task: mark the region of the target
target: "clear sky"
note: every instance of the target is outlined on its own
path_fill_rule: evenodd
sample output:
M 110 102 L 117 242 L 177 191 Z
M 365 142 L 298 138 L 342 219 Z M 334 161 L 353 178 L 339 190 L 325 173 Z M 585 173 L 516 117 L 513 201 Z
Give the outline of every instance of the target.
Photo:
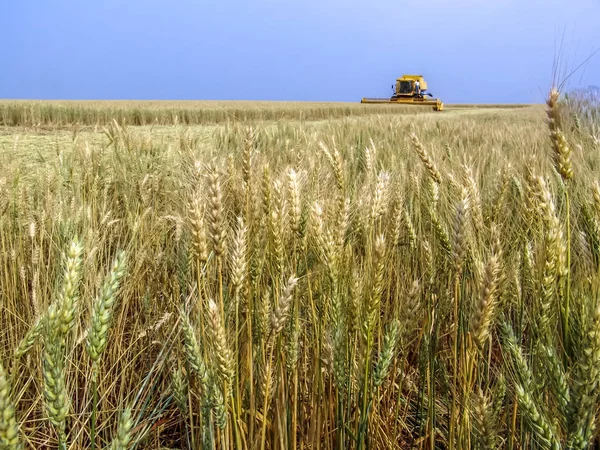
M 428 79 L 430 91 L 447 102 L 542 102 L 551 78 L 555 51 L 564 32 L 563 67 L 572 68 L 600 46 L 600 0 L 429 0 L 409 2 L 394 0 L 106 0 L 102 1 L 60 0 L 0 0 L 0 98 L 69 99 L 201 99 L 359 101 L 362 96 L 390 96 L 393 81 L 404 73 L 421 73 Z M 572 80 L 574 85 L 600 84 L 600 52 Z

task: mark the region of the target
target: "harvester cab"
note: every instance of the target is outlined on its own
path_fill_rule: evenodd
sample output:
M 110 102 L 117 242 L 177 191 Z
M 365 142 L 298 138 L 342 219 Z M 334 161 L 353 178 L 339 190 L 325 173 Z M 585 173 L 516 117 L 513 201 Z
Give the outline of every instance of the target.
M 402 104 L 425 105 L 431 105 L 435 111 L 442 111 L 444 106 L 442 100 L 433 98 L 432 94 L 428 92 L 428 86 L 426 81 L 422 75 L 405 75 L 397 79 L 395 85 L 392 85 L 393 94 L 390 99 L 382 98 L 363 98 L 360 103 L 391 103 Z
M 432 94 L 427 92 L 427 83 L 422 76 L 418 75 L 405 75 L 401 78 L 397 79 L 395 86 L 394 92 L 393 96 L 400 97 L 422 97 L 427 96 L 432 97 Z M 417 91 L 417 80 L 419 83 L 419 88 Z

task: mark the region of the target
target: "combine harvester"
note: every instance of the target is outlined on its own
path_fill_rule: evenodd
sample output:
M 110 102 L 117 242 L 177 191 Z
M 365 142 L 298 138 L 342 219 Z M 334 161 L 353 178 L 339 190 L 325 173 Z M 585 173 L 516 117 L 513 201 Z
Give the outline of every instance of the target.
M 434 98 L 427 90 L 427 83 L 422 75 L 405 75 L 397 79 L 395 86 L 391 86 L 394 91 L 394 95 L 390 98 L 363 98 L 360 103 L 387 103 L 394 104 L 425 105 L 432 106 L 434 111 L 442 111 L 444 107 L 443 102 L 439 99 Z M 419 83 L 418 89 L 416 84 L 417 80 Z

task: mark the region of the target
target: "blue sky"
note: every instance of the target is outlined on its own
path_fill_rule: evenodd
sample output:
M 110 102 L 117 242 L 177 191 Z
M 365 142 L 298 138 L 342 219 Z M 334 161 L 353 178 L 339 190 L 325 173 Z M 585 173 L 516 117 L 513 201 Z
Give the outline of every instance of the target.
M 431 92 L 446 102 L 541 102 L 549 86 L 555 53 L 564 32 L 563 68 L 572 68 L 600 46 L 600 0 L 426 0 L 419 2 L 384 0 L 203 0 L 55 1 L 0 0 L 0 98 L 69 99 L 201 99 L 359 101 L 362 96 L 389 96 L 391 83 L 403 73 L 422 73 L 428 81 Z M 572 86 L 600 83 L 600 52 L 572 78 Z

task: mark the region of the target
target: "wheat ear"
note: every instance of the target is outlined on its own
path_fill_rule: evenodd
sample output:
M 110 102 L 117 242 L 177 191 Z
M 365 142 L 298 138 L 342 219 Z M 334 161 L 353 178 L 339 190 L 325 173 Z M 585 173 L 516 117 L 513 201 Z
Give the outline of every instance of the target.
M 216 168 L 214 166 L 210 171 L 208 176 L 209 180 L 208 187 L 208 219 L 209 236 L 216 256 L 221 257 L 226 250 L 226 243 L 227 231 L 225 225 L 223 199 L 220 176 Z
M 16 359 L 18 359 L 25 355 L 33 346 L 42 334 L 43 333 L 44 325 L 46 319 L 45 315 L 39 317 L 31 328 L 27 332 L 15 350 L 14 355 Z
M 422 162 L 426 168 L 432 180 L 436 183 L 441 184 L 442 180 L 441 174 L 428 154 L 423 145 L 415 133 L 411 133 L 410 137 L 414 148 Z
M 122 413 L 120 417 L 119 422 L 117 433 L 111 444 L 110 449 L 113 450 L 126 450 L 128 446 L 131 439 L 132 430 L 133 426 L 133 421 L 131 415 L 131 411 L 128 407 Z
M 497 300 L 498 285 L 500 266 L 497 255 L 491 255 L 486 266 L 482 293 L 475 312 L 473 323 L 473 332 L 474 338 L 479 348 L 483 347 L 489 336 L 491 323 Z
M 188 389 L 189 391 L 188 381 L 185 375 L 179 367 L 172 371 L 171 382 L 171 388 L 173 395 L 173 399 L 176 405 L 179 409 L 182 414 L 187 414 L 188 410 Z
M 73 326 L 78 305 L 79 296 L 78 294 L 79 282 L 81 278 L 81 273 L 82 257 L 83 247 L 76 238 L 71 243 L 65 255 L 65 270 L 62 287 L 57 300 L 60 309 L 59 316 L 60 337 L 63 342 L 66 336 Z
M 62 449 L 66 448 L 66 418 L 70 405 L 66 385 L 64 373 L 64 362 L 63 347 L 61 339 L 61 316 L 56 303 L 49 308 L 45 337 L 43 359 L 44 396 L 46 401 L 46 406 L 50 422 L 57 428 L 59 439 L 59 446 Z
M 101 291 L 94 301 L 92 318 L 90 326 L 88 330 L 86 348 L 89 355 L 92 361 L 96 362 L 106 347 L 113 309 L 116 299 L 116 294 L 126 270 L 126 253 L 120 251 L 114 261 L 111 270 L 101 289 Z
M 571 150 L 561 129 L 560 116 L 558 107 L 559 91 L 554 88 L 550 92 L 547 101 L 548 108 L 547 112 L 548 118 L 548 124 L 550 131 L 550 135 L 553 151 L 554 162 L 556 169 L 560 174 L 564 181 L 570 180 L 573 176 L 571 157 Z
M 10 381 L 0 361 L 0 449 L 11 450 L 19 450 L 23 448 L 19 436 L 19 429 L 15 412 L 15 405 L 11 397 L 11 390 Z
M 221 379 L 225 383 L 227 387 L 231 386 L 232 381 L 234 376 L 235 366 L 233 355 L 227 340 L 227 335 L 219 309 L 215 301 L 211 299 L 208 306 L 209 320 L 209 331 L 211 336 L 211 340 L 214 360 L 215 360 L 219 375 Z M 223 392 L 224 396 L 227 400 L 229 392 Z
M 380 387 L 388 374 L 394 357 L 399 335 L 399 324 L 397 320 L 393 320 L 385 334 L 384 339 L 383 347 L 373 373 L 373 382 L 375 387 Z
M 533 376 L 520 347 L 517 343 L 516 338 L 512 329 L 507 323 L 503 322 L 501 325 L 504 346 L 510 354 L 515 374 L 515 392 L 517 400 L 531 429 L 535 435 L 540 446 L 545 449 L 550 450 L 560 450 L 561 446 L 560 442 L 556 435 L 554 428 L 548 420 L 541 412 L 536 402 L 532 396 L 533 390 Z
M 184 348 L 187 361 L 192 371 L 201 385 L 201 388 L 205 390 L 208 386 L 209 380 L 207 369 L 204 363 L 202 353 L 193 327 L 190 321 L 189 317 L 183 309 L 180 309 L 180 317 L 181 329 L 183 334 Z

